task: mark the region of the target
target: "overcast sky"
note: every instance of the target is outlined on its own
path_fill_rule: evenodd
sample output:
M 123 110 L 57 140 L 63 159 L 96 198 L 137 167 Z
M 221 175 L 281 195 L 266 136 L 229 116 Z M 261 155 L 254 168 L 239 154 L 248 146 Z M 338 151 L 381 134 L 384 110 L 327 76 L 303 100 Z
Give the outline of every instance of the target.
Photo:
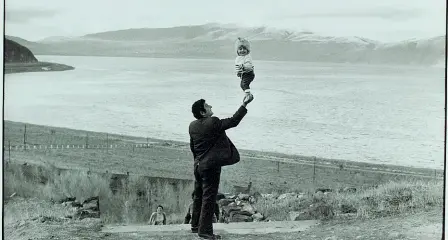
M 152 27 L 164 27 L 205 24 L 210 22 L 233 23 L 244 26 L 265 26 L 295 30 L 305 30 L 332 36 L 360 36 L 382 41 L 395 41 L 411 38 L 423 38 L 444 35 L 446 30 L 445 19 L 446 8 L 444 0 L 263 0 L 228 0 L 224 1 L 200 0 L 164 0 L 160 1 L 144 0 L 33 0 L 6 0 L 6 34 L 20 37 L 30 40 L 38 40 L 52 36 L 80 36 L 90 33 L 131 28 Z

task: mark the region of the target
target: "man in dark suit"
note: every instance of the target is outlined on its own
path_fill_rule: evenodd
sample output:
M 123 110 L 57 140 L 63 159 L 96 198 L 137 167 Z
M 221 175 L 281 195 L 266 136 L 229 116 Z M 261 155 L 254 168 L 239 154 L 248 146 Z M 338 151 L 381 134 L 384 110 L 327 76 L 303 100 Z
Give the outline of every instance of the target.
M 221 237 L 213 233 L 213 226 L 212 222 L 219 185 L 222 166 L 231 165 L 239 162 L 240 158 L 238 151 L 234 145 L 227 136 L 225 132 L 226 130 L 237 126 L 247 113 L 246 107 L 253 99 L 245 97 L 242 104 L 232 117 L 224 119 L 220 119 L 213 116 L 212 106 L 206 103 L 204 99 L 197 100 L 192 106 L 192 112 L 196 120 L 190 123 L 189 127 L 190 143 L 191 151 L 194 157 L 194 174 L 195 178 L 194 189 L 195 193 L 193 203 L 193 210 L 191 222 L 191 229 L 193 233 L 198 233 L 199 237 L 206 239 L 220 239 Z

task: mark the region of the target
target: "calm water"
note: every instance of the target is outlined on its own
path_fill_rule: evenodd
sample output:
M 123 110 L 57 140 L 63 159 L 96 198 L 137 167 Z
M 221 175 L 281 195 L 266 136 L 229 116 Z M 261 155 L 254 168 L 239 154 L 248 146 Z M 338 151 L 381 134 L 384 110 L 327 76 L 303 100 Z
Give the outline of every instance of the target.
M 227 132 L 237 146 L 241 148 L 359 161 L 439 168 L 443 166 L 444 109 L 444 68 L 428 68 L 349 65 L 256 61 L 256 79 L 252 84 L 255 100 L 248 106 L 248 114 L 238 127 Z M 243 97 L 238 80 L 233 73 L 233 60 L 199 60 L 40 56 L 40 60 L 64 63 L 76 67 L 75 71 L 40 73 L 29 73 L 6 75 L 5 92 L 5 118 L 9 120 L 82 129 L 184 141 L 188 141 L 188 125 L 192 120 L 191 105 L 196 99 L 204 98 L 213 106 L 214 114 L 222 118 L 229 117 L 237 110 Z

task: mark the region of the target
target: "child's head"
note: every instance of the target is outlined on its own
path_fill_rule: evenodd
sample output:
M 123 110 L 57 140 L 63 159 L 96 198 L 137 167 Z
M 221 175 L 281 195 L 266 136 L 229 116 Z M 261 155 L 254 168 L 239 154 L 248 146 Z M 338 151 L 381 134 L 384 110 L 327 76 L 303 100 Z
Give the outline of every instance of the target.
M 244 56 L 250 53 L 250 44 L 248 40 L 239 37 L 236 41 L 235 45 L 237 54 L 239 56 Z

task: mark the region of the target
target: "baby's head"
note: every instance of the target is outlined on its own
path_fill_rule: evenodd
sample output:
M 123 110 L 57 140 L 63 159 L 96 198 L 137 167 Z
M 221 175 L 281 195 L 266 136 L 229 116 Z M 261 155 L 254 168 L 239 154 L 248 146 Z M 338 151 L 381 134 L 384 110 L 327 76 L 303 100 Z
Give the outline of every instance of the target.
M 248 40 L 244 39 L 239 37 L 236 41 L 235 45 L 237 54 L 239 56 L 244 56 L 250 53 L 250 44 Z

